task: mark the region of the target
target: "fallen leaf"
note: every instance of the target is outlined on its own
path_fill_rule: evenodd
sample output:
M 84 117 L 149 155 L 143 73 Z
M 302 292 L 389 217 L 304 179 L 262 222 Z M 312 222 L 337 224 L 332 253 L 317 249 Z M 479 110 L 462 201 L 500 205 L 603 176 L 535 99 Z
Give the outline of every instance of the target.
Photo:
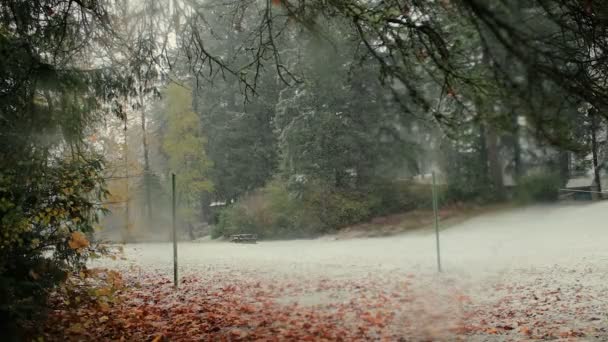
M 495 328 L 489 328 L 485 330 L 486 333 L 491 334 L 498 334 L 498 330 Z
M 524 327 L 521 327 L 519 331 L 520 331 L 520 333 L 527 335 L 531 335 L 531 331 L 530 328 L 526 327 L 527 326 L 522 326 Z

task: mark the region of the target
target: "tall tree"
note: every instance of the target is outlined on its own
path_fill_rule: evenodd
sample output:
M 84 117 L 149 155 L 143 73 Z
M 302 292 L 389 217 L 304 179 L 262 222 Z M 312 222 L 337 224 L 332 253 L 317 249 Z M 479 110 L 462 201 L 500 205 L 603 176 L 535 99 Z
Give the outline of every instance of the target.
M 98 122 L 106 108 L 122 115 L 120 102 L 115 100 L 128 92 L 124 77 L 107 66 L 91 63 L 92 51 L 96 49 L 101 57 L 106 51 L 101 43 L 110 36 L 105 8 L 97 2 L 64 2 L 35 0 L 31 1 L 4 1 L 0 7 L 0 122 L 0 246 L 0 318 L 2 335 L 10 339 L 16 322 L 34 317 L 41 312 L 39 305 L 45 301 L 49 289 L 56 285 L 66 273 L 84 265 L 87 243 L 83 233 L 90 234 L 102 208 L 100 204 L 106 194 L 102 173 L 104 160 L 96 152 L 96 145 L 87 139 L 92 124 Z
M 180 219 L 189 227 L 189 232 L 193 238 L 193 226 L 198 219 L 198 215 L 201 211 L 201 193 L 213 191 L 213 185 L 208 176 L 209 169 L 212 165 L 205 153 L 206 140 L 201 131 L 198 115 L 192 109 L 192 91 L 181 85 L 170 83 L 164 92 L 163 107 L 164 120 L 166 121 L 166 128 L 163 134 L 163 143 L 162 147 L 167 157 L 168 165 L 167 175 L 174 173 L 177 179 L 177 189 L 180 206 Z

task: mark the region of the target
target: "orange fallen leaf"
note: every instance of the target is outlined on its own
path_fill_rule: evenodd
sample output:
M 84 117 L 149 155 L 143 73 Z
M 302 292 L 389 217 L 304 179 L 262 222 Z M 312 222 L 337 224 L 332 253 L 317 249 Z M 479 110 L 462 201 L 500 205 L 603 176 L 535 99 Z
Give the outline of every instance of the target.
M 254 313 L 256 311 L 254 306 L 252 305 L 244 305 L 240 307 L 240 311 L 244 313 L 249 313 L 247 314 Z
M 470 297 L 465 295 L 457 295 L 456 298 L 456 300 L 462 303 L 470 303 L 471 301 Z
M 531 335 L 531 331 L 530 328 L 526 327 L 527 326 L 522 326 L 524 327 L 521 327 L 519 331 L 520 331 L 520 333 L 527 335 Z
M 495 328 L 488 328 L 487 330 L 486 328 L 486 333 L 491 334 L 498 334 L 498 330 Z

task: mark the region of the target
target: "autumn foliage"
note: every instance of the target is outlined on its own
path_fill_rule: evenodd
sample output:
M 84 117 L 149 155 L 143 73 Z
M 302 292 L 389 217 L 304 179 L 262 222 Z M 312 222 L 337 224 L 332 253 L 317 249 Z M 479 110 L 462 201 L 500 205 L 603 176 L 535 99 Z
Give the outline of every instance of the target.
M 68 244 L 71 249 L 79 251 L 89 246 L 89 242 L 84 234 L 78 231 L 75 231 L 71 233 L 70 241 L 69 239 Z

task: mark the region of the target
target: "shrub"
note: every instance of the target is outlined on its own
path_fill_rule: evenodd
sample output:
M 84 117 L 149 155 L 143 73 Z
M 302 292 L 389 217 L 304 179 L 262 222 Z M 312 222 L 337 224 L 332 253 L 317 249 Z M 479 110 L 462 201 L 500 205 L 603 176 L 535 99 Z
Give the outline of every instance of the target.
M 322 225 L 311 209 L 306 206 L 304 201 L 290 194 L 283 182 L 275 180 L 263 188 L 243 197 L 236 203 L 222 210 L 217 224 L 212 231 L 212 238 L 241 233 L 256 233 L 261 238 L 294 238 L 312 236 L 316 234 Z
M 516 198 L 520 203 L 541 202 L 550 202 L 557 201 L 559 196 L 559 190 L 561 183 L 560 175 L 553 173 L 536 173 L 522 177 L 519 181 L 516 190 Z
M 382 183 L 374 185 L 373 190 L 374 194 L 380 199 L 378 207 L 373 209 L 373 216 L 380 216 L 403 212 L 416 209 L 428 209 L 432 208 L 432 184 L 415 183 L 410 181 L 387 181 Z M 445 203 L 449 200 L 447 187 L 444 185 L 437 185 L 436 188 L 439 204 Z
M 355 192 L 340 192 L 333 190 L 326 190 L 319 186 L 310 191 L 305 198 L 303 205 L 317 217 L 322 224 L 319 228 L 319 232 L 328 232 L 346 226 L 364 221 L 371 218 L 373 205 L 377 199 L 372 196 L 365 196 L 364 194 Z
M 274 180 L 265 187 L 247 195 L 231 206 L 222 210 L 219 216 L 218 224 L 212 229 L 212 238 L 241 233 L 255 233 L 261 238 L 291 238 L 310 237 L 330 232 L 343 227 L 367 221 L 374 217 L 401 212 L 421 207 L 431 208 L 431 188 L 427 185 L 420 185 L 402 182 L 379 181 L 362 189 L 338 189 L 317 181 L 309 181 L 294 186 L 280 180 Z
M 29 321 L 40 318 L 44 310 L 49 292 L 64 279 L 68 272 L 74 271 L 84 266 L 87 257 L 91 252 L 85 233 L 90 234 L 93 230 L 93 224 L 97 222 L 97 214 L 103 210 L 98 204 L 106 195 L 101 171 L 103 166 L 99 160 L 72 160 L 70 161 L 58 161 L 51 166 L 43 168 L 32 168 L 19 172 L 8 170 L 0 172 L 0 265 L 0 330 L 6 339 L 17 338 L 23 327 Z

